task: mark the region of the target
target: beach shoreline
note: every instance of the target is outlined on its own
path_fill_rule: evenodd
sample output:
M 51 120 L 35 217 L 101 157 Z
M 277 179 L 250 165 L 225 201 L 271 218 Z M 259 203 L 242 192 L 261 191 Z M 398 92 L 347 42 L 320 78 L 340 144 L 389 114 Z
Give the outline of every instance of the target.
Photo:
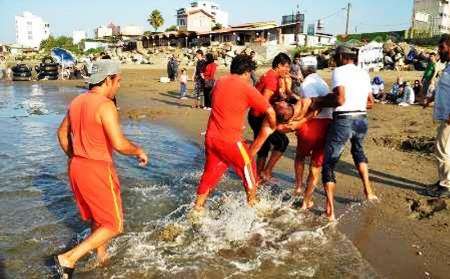
M 403 108 L 392 105 L 377 104 L 369 114 L 370 127 L 366 147 L 371 173 L 371 178 L 381 202 L 374 205 L 363 204 L 356 213 L 343 217 L 338 226 L 339 230 L 346 234 L 365 258 L 382 277 L 395 278 L 445 278 L 450 268 L 450 237 L 450 213 L 448 209 L 436 210 L 423 208 L 429 199 L 421 194 L 425 186 L 434 183 L 437 177 L 432 155 L 416 150 L 410 153 L 402 149 L 406 140 L 434 137 L 436 123 L 432 122 L 431 109 L 425 110 L 418 106 Z M 166 75 L 165 70 L 152 67 L 126 67 L 123 71 L 122 83 L 118 96 L 121 118 L 148 121 L 174 128 L 198 146 L 203 149 L 203 133 L 206 129 L 209 112 L 191 108 L 194 99 L 178 100 L 178 83 L 159 83 L 159 77 Z M 362 200 L 362 186 L 352 165 L 352 159 L 347 149 L 337 169 L 337 195 L 341 198 Z M 296 141 L 294 136 L 290 135 L 291 142 L 286 155 L 276 168 L 274 172 L 293 177 L 293 159 Z M 378 73 L 384 78 L 388 89 L 399 73 L 387 71 Z M 49 84 L 84 87 L 83 81 L 42 81 Z M 419 78 L 420 72 L 400 72 L 403 77 L 410 80 Z M 331 70 L 325 70 L 320 72 L 328 83 L 331 75 Z M 246 138 L 250 139 L 250 130 L 246 129 Z M 188 92 L 192 92 L 192 82 L 190 82 Z M 226 70 L 221 69 L 219 75 L 225 74 Z M 258 73 L 264 72 L 264 67 Z

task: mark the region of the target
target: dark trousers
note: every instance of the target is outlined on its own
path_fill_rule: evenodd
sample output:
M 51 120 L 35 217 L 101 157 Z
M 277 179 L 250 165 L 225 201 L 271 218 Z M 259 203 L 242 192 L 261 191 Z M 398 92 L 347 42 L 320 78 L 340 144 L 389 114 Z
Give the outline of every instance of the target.
M 212 88 L 206 87 L 204 89 L 204 106 L 210 108 L 211 108 L 212 102 L 212 95 L 211 97 L 212 92 Z
M 289 140 L 287 136 L 283 133 L 276 131 L 270 135 L 264 143 L 261 148 L 257 154 L 259 158 L 267 158 L 269 154 L 273 145 L 273 150 L 283 153 L 285 152 L 289 144 Z M 265 117 L 256 117 L 249 113 L 248 118 L 248 122 L 252 129 L 254 134 L 254 138 L 256 139 L 260 131 L 263 122 Z

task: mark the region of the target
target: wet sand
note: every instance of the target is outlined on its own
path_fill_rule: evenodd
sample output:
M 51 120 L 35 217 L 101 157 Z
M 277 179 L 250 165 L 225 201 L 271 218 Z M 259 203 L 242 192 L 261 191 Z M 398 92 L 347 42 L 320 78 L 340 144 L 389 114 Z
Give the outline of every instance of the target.
M 340 221 L 339 229 L 349 237 L 364 257 L 380 275 L 390 278 L 447 278 L 450 267 L 450 213 L 447 200 L 434 201 L 422 194 L 427 185 L 436 182 L 437 175 L 433 158 L 428 151 L 437 126 L 432 122 L 432 109 L 423 110 L 420 106 L 402 107 L 386 104 L 376 104 L 374 109 L 369 113 L 370 128 L 366 144 L 366 151 L 369 159 L 371 179 L 381 201 L 378 205 L 366 205 L 356 214 L 346 216 Z M 178 83 L 159 84 L 159 76 L 165 76 L 165 70 L 141 66 L 124 68 L 123 79 L 118 98 L 122 117 L 149 121 L 174 127 L 200 146 L 204 143 L 201 133 L 205 131 L 209 112 L 197 109 L 192 109 L 193 99 L 182 101 L 178 99 Z M 337 197 L 344 202 L 363 199 L 362 188 L 347 147 L 337 168 Z M 277 166 L 275 176 L 290 176 L 293 182 L 293 170 L 296 140 L 294 136 L 290 135 L 291 143 L 285 156 Z M 389 88 L 399 73 L 389 71 L 379 73 L 387 83 L 385 88 Z M 401 72 L 405 79 L 412 80 L 420 78 L 421 72 Z M 44 81 L 66 85 L 83 86 L 81 81 Z M 329 83 L 331 75 L 329 70 L 319 72 Z M 188 92 L 192 92 L 193 85 L 190 81 Z M 249 129 L 246 130 L 247 138 L 251 138 Z M 219 74 L 226 73 L 223 68 Z M 323 193 L 319 186 L 317 192 Z

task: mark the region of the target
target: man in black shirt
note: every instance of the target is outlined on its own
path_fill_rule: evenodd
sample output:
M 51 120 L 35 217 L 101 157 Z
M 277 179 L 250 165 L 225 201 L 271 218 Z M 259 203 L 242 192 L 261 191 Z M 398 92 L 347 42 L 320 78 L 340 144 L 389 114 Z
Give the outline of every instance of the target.
M 199 109 L 201 102 L 201 98 L 203 95 L 204 88 L 205 84 L 203 73 L 206 63 L 205 58 L 204 60 L 204 55 L 203 51 L 200 49 L 196 51 L 196 55 L 197 61 L 195 71 L 192 79 L 194 80 L 194 92 L 196 99 L 194 107 Z

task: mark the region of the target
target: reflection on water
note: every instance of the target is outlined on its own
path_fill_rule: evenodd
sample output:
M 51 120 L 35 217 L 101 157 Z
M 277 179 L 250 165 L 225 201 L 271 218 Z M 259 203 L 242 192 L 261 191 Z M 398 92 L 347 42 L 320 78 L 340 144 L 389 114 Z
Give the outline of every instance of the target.
M 291 206 L 292 200 L 287 196 L 291 186 L 282 181 L 261 191 L 261 202 L 254 210 L 246 207 L 241 184 L 231 174 L 225 178 L 208 204 L 208 210 L 205 218 L 194 222 L 188 217 L 202 165 L 202 152 L 194 145 L 171 130 L 156 125 L 128 122 L 123 124 L 127 135 L 150 151 L 151 163 L 146 169 L 139 168 L 133 158 L 118 157 L 117 166 L 121 179 L 126 222 L 125 234 L 114 240 L 110 248 L 112 259 L 110 267 L 99 269 L 92 268 L 92 255 L 80 263 L 76 278 L 319 278 L 372 278 L 377 276 L 348 239 L 316 214 L 299 212 Z M 8 278 L 47 278 L 53 271 L 49 256 L 79 241 L 89 230 L 80 220 L 67 183 L 65 159 L 57 144 L 56 129 L 63 116 L 68 100 L 80 92 L 78 89 L 27 84 L 13 85 L 0 84 L 0 182 L 0 260 Z M 359 204 L 351 204 L 345 207 L 341 205 L 341 213 L 351 210 Z

